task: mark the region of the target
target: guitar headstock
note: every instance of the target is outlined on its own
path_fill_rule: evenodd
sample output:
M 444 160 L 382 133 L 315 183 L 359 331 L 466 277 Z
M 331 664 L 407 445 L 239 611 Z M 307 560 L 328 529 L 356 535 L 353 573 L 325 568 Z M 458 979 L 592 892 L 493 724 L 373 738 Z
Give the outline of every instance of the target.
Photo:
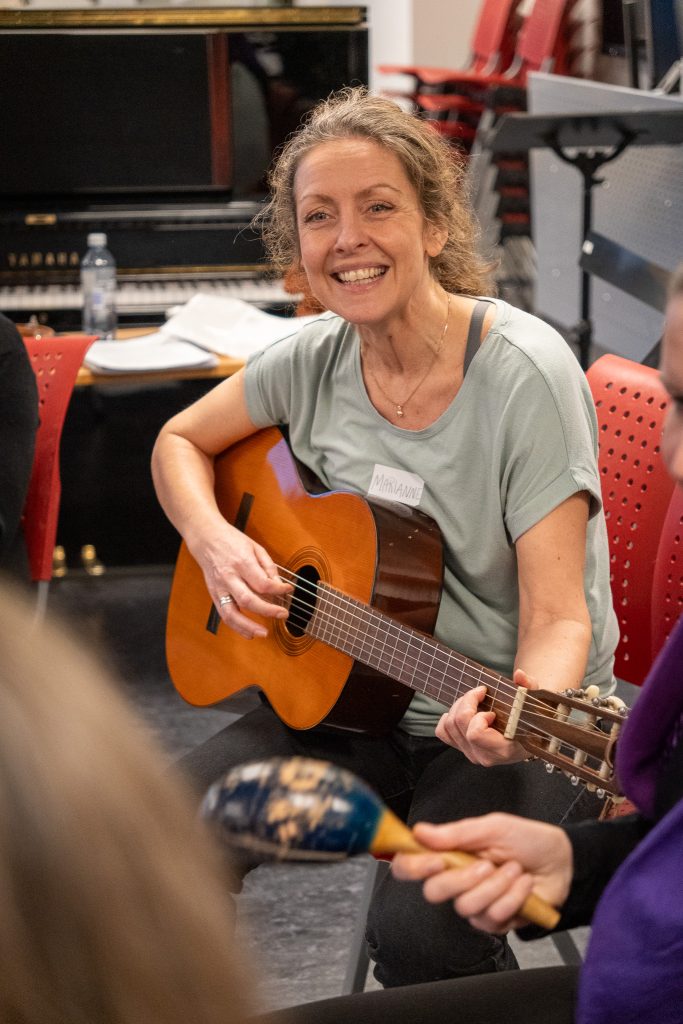
M 519 705 L 518 713 L 511 715 L 505 735 L 516 740 L 532 755 L 545 761 L 549 772 L 557 767 L 566 773 L 575 784 L 582 781 L 601 795 L 622 796 L 614 769 L 614 758 L 618 736 L 629 709 L 616 697 L 599 698 L 597 686 L 583 690 L 567 690 L 560 693 L 546 690 L 527 690 L 521 687 L 522 695 L 515 700 Z

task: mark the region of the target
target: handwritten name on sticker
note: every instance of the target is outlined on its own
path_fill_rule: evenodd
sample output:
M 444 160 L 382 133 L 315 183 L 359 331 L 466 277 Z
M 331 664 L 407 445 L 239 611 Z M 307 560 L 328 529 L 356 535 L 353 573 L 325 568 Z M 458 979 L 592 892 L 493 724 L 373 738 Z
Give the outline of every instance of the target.
M 375 464 L 371 482 L 368 491 L 368 497 L 374 497 L 401 502 L 409 506 L 415 507 L 419 505 L 424 487 L 424 482 L 418 475 L 379 464 Z

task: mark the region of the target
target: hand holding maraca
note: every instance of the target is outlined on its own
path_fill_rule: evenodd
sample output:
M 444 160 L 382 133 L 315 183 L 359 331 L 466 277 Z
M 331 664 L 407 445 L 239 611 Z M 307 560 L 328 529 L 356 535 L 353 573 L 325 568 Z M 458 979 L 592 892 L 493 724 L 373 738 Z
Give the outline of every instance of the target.
M 326 762 L 303 758 L 275 759 L 239 765 L 209 789 L 202 806 L 202 816 L 219 824 L 224 837 L 234 846 L 277 859 L 335 860 L 363 852 L 376 854 L 427 853 L 427 848 L 418 841 L 409 828 L 386 807 L 368 786 L 351 773 Z M 546 928 L 553 928 L 559 918 L 557 911 L 531 891 L 524 901 L 521 916 Z M 480 861 L 471 853 L 450 849 L 438 851 L 437 868 L 479 868 Z
M 452 900 L 456 911 L 475 927 L 489 932 L 502 934 L 531 920 L 522 909 L 533 892 L 553 906 L 563 905 L 568 893 L 572 876 L 573 859 L 571 845 L 564 831 L 552 825 L 506 814 L 496 813 L 442 825 L 417 824 L 413 835 L 431 852 L 420 855 L 397 855 L 391 865 L 395 877 L 404 880 L 424 880 L 423 892 L 428 902 L 437 903 Z M 470 865 L 456 872 L 449 870 L 440 851 L 450 849 L 455 845 L 475 856 Z

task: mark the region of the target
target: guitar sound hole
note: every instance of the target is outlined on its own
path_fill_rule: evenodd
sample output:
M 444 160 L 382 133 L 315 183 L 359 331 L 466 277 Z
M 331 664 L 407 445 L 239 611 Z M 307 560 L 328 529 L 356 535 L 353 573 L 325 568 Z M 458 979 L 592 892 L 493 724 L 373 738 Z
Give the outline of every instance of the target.
M 298 638 L 305 635 L 306 629 L 314 613 L 317 599 L 317 588 L 320 578 L 318 571 L 312 565 L 305 565 L 297 570 L 295 588 L 290 600 L 289 616 L 285 623 L 285 628 L 293 637 Z

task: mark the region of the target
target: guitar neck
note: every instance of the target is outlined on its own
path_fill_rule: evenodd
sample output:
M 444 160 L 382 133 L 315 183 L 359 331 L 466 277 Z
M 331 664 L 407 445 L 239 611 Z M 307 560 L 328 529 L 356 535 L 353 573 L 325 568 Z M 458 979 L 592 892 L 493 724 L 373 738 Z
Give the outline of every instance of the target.
M 577 781 L 582 780 L 607 791 L 619 792 L 613 776 L 613 749 L 622 721 L 616 711 L 601 708 L 599 716 L 612 723 L 609 736 L 596 726 L 595 708 L 566 691 L 562 695 L 543 690 L 535 691 L 529 710 L 523 710 L 526 691 L 518 689 L 508 678 L 449 648 L 427 635 L 402 624 L 370 606 L 325 585 L 318 585 L 314 609 L 305 631 L 311 636 L 412 689 L 430 697 L 442 705 L 449 706 L 466 691 L 481 684 L 486 685 L 487 693 L 480 705 L 480 710 L 492 710 L 497 714 L 492 727 L 519 740 L 529 752 L 559 767 Z M 567 720 L 572 708 L 582 711 L 589 720 L 583 725 Z
M 497 727 L 504 729 L 510 704 L 509 696 L 515 689 L 514 684 L 500 674 L 453 650 L 429 636 L 402 624 L 372 607 L 325 585 L 319 585 L 315 611 L 306 630 L 313 637 L 364 664 L 445 706 L 449 706 L 466 691 L 481 684 L 487 686 L 487 696 L 481 710 L 493 709 L 501 716 L 496 722 Z M 507 698 L 501 705 L 496 700 L 499 691 L 503 691 Z

